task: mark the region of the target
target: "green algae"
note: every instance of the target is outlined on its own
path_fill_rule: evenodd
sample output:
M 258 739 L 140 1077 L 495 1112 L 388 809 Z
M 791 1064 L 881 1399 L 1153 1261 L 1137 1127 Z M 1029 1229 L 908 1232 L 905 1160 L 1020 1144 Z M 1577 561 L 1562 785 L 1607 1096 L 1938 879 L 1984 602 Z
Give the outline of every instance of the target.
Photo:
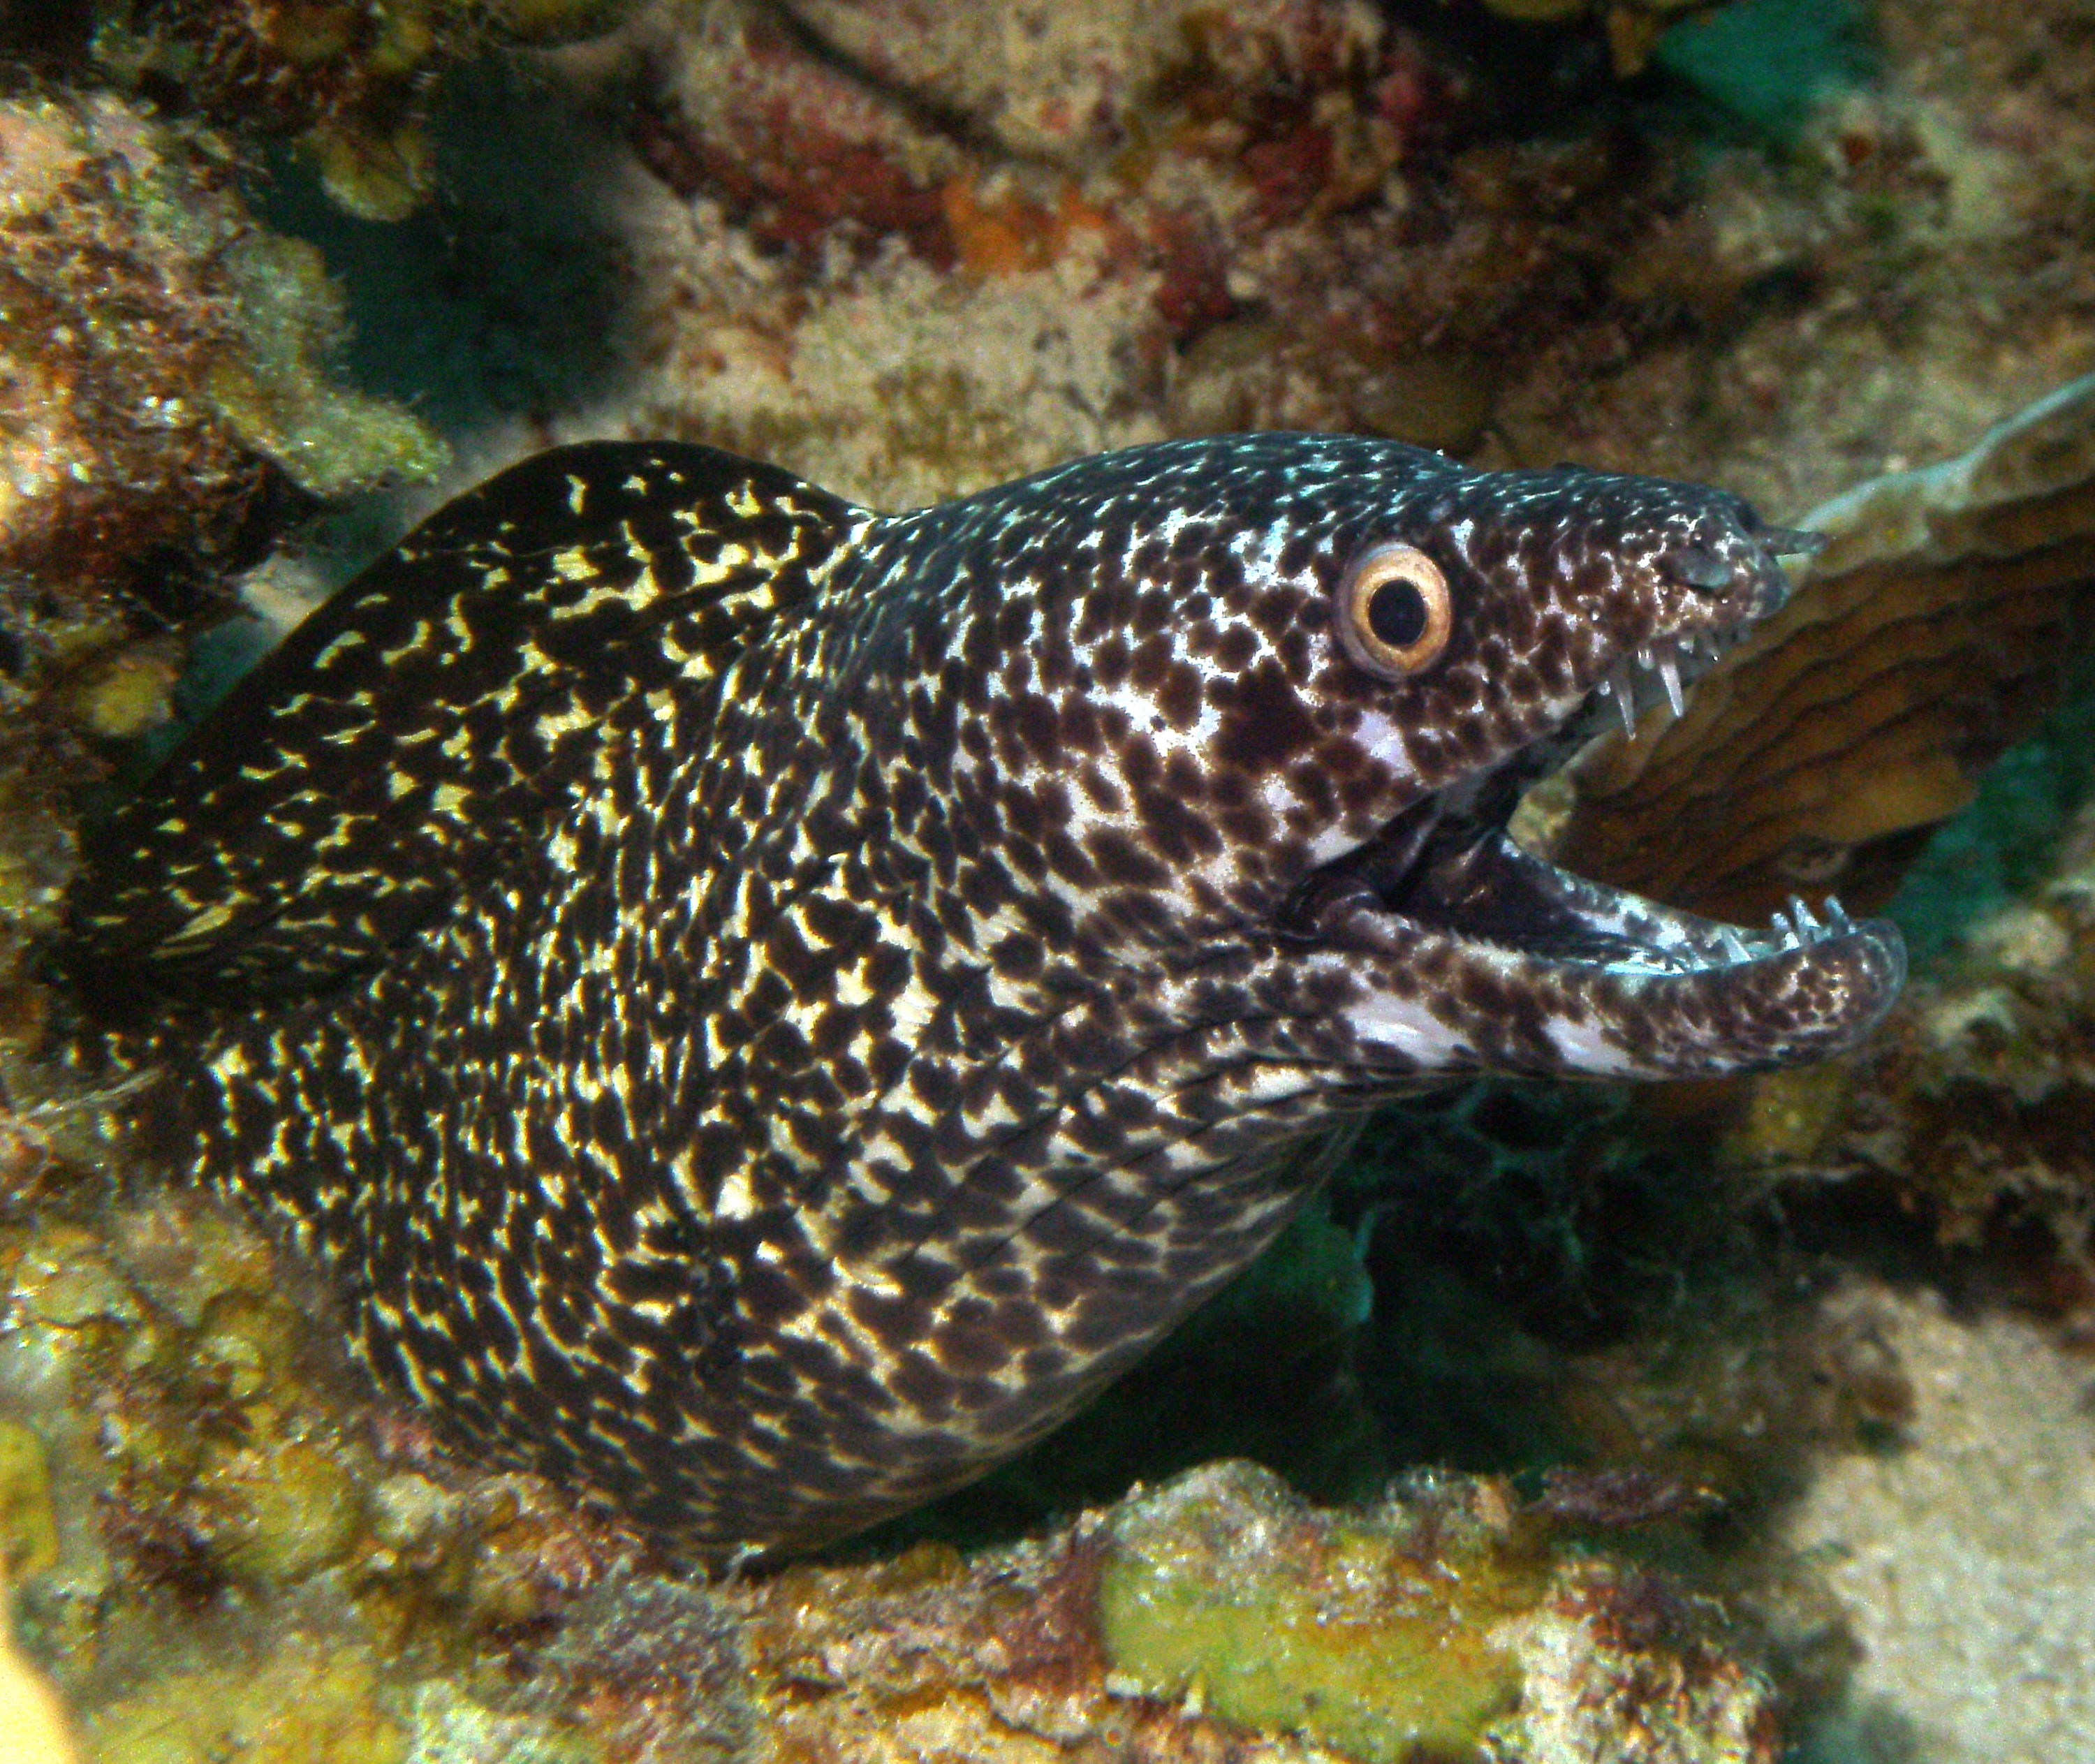
M 1864 84 L 1877 75 L 1879 59 L 1864 10 L 1849 0 L 1735 0 L 1674 24 L 1658 42 L 1653 59 L 1733 116 L 1779 142 L 1796 139 L 1816 104 L 1831 91 Z
M 226 267 L 239 289 L 246 349 L 213 363 L 203 383 L 205 401 L 242 442 L 277 464 L 300 488 L 322 499 L 334 499 L 386 479 L 429 479 L 449 460 L 449 449 L 425 424 L 399 406 L 336 382 L 324 368 L 342 333 L 342 301 L 316 250 L 304 242 L 256 231 L 244 237 L 226 254 Z
M 1478 1757 L 1492 1724 L 1512 1714 L 1522 1685 L 1520 1665 L 1497 1627 L 1532 1609 L 1546 1592 L 1546 1564 L 1514 1537 L 1507 1514 L 1432 1500 L 1357 1511 L 1313 1514 L 1270 1472 L 1226 1462 L 1196 1472 L 1126 1506 L 1114 1518 L 1100 1595 L 1100 1638 L 1112 1666 L 1156 1695 L 1200 1700 L 1211 1714 L 1250 1727 L 1297 1731 L 1370 1764 L 1401 1764 L 1422 1754 Z
M 359 1536 L 364 1498 L 348 1466 L 315 1442 L 293 1439 L 213 1449 L 202 1467 L 195 1486 L 199 1530 L 209 1539 L 227 1574 L 235 1579 L 272 1586 L 292 1583 L 346 1557 Z
M 1524 1504 L 1503 1479 L 1414 1475 L 1370 1507 L 1312 1509 L 1268 1471 L 1223 1461 L 1132 1498 L 1105 1520 L 1097 1601 L 1099 1636 L 1113 1683 L 1267 1736 L 1287 1731 L 1364 1764 L 1771 1764 L 1776 1741 L 1774 1692 L 1766 1676 L 1740 1654 L 1714 1601 L 1687 1598 L 1662 1575 L 1618 1553 L 1574 1542 L 1581 1527 L 1618 1528 L 1679 1512 L 1683 1487 L 1608 1475 L 1557 1478 L 1544 1499 Z
M 59 1538 L 52 1501 L 50 1473 L 42 1441 L 33 1429 L 22 1422 L 0 1420 L 0 1580 L 13 1580 L 47 1571 L 58 1561 Z

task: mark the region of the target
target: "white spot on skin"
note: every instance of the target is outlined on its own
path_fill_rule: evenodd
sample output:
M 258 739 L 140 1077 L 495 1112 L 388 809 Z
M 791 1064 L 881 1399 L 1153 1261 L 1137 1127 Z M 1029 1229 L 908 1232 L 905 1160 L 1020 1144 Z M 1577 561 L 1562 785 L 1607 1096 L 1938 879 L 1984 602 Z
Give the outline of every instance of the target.
M 1566 1019 L 1551 1019 L 1544 1026 L 1566 1070 L 1598 1076 L 1623 1075 L 1635 1069 L 1635 1062 L 1625 1049 L 1608 1038 L 1599 1024 L 1593 1022 L 1577 1022 Z
M 1446 1026 L 1432 1016 L 1422 1000 L 1379 992 L 1344 1012 L 1345 1019 L 1361 1040 L 1371 1047 L 1386 1048 L 1426 1069 L 1447 1069 L 1454 1039 Z
M 1343 829 L 1334 827 L 1325 830 L 1311 840 L 1309 847 L 1309 856 L 1312 865 L 1319 865 L 1331 861 L 1358 847 L 1363 842 Z

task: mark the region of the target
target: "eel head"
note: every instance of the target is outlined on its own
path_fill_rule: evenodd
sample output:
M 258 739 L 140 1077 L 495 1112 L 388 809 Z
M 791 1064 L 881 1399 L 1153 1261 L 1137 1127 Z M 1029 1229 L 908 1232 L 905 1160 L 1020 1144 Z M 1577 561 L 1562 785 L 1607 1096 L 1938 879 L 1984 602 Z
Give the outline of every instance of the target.
M 1041 890 L 1051 941 L 1189 971 L 1243 969 L 1231 1008 L 1284 1019 L 1300 1056 L 1367 1088 L 1476 1070 L 1642 1078 L 1705 1075 L 1819 1058 L 1856 1043 L 1886 1010 L 1904 978 L 1904 948 L 1893 926 L 1803 905 L 1762 930 L 1723 926 L 1561 871 L 1514 843 L 1505 828 L 1522 791 L 1608 725 L 1670 699 L 1787 595 L 1779 556 L 1814 549 L 1814 536 L 1766 526 L 1738 496 L 1696 485 L 1572 469 L 1480 473 L 1392 443 L 1335 438 L 1252 437 L 1139 450 L 1013 487 L 955 542 L 994 554 L 953 576 L 998 584 L 963 620 L 973 729 L 955 758 L 956 795 L 973 804 L 973 836 Z

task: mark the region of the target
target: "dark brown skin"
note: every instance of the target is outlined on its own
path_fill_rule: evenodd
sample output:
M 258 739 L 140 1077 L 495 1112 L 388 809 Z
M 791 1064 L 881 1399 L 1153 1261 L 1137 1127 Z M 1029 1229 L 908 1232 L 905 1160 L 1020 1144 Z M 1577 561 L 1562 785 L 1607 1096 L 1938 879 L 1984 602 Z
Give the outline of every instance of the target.
M 1695 1076 L 1818 1058 L 1857 1041 L 1895 995 L 1904 958 L 1888 926 L 1799 924 L 1745 934 L 1577 881 L 1514 850 L 1498 831 L 1522 783 L 1566 749 L 1613 676 L 1625 691 L 1770 611 L 1785 591 L 1775 552 L 1801 546 L 1721 491 L 1574 471 L 1483 475 L 1391 442 L 1265 435 L 1133 449 L 913 515 L 876 516 L 767 468 L 697 446 L 597 444 L 531 460 L 445 510 L 317 616 L 95 840 L 74 910 L 74 965 L 115 1020 L 153 998 L 168 1074 L 141 1120 L 165 1155 L 257 1206 L 336 1274 L 362 1355 L 479 1451 L 599 1490 L 674 1544 L 703 1556 L 809 1547 L 961 1483 L 1050 1427 L 1257 1254 L 1322 1173 L 1304 1149 L 1376 1100 L 1468 1073 Z

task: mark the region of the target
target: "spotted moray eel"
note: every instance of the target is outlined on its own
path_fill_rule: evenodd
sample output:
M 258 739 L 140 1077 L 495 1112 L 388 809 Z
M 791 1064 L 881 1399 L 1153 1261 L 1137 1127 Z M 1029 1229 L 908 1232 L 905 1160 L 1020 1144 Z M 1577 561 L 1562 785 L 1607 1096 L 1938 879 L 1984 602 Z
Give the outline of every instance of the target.
M 1330 1162 L 1314 1148 L 1376 1103 L 1464 1074 L 1669 1078 L 1811 1061 L 1853 1045 L 1886 1009 L 1904 970 L 1896 931 L 1804 909 L 1763 930 L 1721 926 L 1559 873 L 1502 832 L 1518 791 L 1605 719 L 1659 698 L 1784 596 L 1777 555 L 1809 545 L 1710 488 L 1575 469 L 1479 473 L 1433 454 L 1365 438 L 1263 435 L 1136 447 L 910 514 L 877 515 L 767 466 L 690 444 L 586 444 L 531 458 L 445 507 L 320 611 L 91 838 L 71 913 L 71 964 L 93 1010 L 151 1039 L 159 1071 L 136 1123 L 158 1154 L 252 1206 L 333 1274 L 355 1348 L 385 1385 L 414 1394 L 469 1448 L 592 1492 L 698 1557 L 810 1548 L 956 1485 L 1052 1427 L 1261 1252 Z

